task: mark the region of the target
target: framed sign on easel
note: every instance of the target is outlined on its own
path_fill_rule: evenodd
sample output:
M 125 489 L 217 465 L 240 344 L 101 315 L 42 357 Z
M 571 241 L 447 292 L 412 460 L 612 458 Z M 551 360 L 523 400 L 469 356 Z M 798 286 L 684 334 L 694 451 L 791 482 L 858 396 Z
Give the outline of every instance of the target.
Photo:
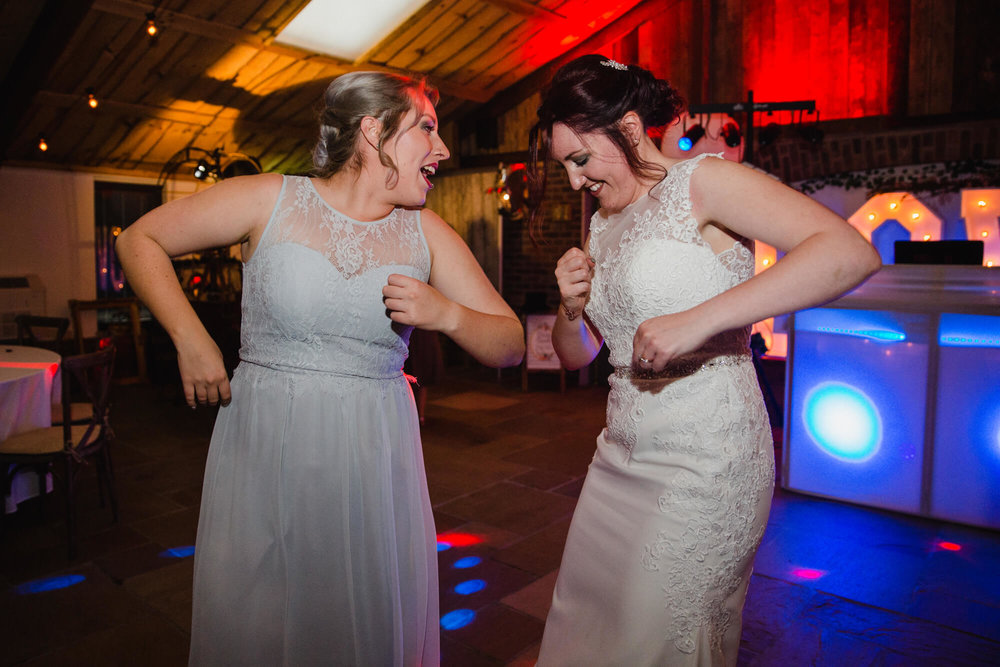
M 528 384 L 528 373 L 535 372 L 559 373 L 560 377 L 560 392 L 565 393 L 566 384 L 565 371 L 552 345 L 552 331 L 556 318 L 556 314 L 526 314 L 524 318 L 524 326 L 526 337 L 526 350 L 524 362 L 522 366 L 522 390 L 527 392 Z

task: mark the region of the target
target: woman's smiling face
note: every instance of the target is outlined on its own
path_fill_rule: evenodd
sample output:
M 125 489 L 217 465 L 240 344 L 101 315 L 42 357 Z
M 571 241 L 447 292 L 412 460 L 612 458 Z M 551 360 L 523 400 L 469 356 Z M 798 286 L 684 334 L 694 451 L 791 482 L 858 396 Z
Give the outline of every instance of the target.
M 450 154 L 438 132 L 438 123 L 436 113 L 430 101 L 422 97 L 414 100 L 414 106 L 401 120 L 399 133 L 390 140 L 392 147 L 392 157 L 398 172 L 396 181 L 392 186 L 394 198 L 401 200 L 397 203 L 405 206 L 420 206 L 424 204 L 427 192 L 434 187 L 429 178 L 437 171 L 440 161 L 446 160 Z
M 555 123 L 552 128 L 550 155 L 566 169 L 572 189 L 585 188 L 597 198 L 604 213 L 609 214 L 617 213 L 636 200 L 646 191 L 632 172 L 622 152 L 606 135 L 599 133 L 578 134 L 563 123 Z

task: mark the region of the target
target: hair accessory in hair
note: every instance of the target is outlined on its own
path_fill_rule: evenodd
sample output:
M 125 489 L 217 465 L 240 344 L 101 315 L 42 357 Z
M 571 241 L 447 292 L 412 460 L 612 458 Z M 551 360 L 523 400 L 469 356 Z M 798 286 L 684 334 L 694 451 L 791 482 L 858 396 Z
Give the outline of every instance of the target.
M 628 66 L 612 59 L 608 59 L 600 61 L 600 64 L 604 66 L 611 67 L 617 70 L 624 71 L 628 70 Z

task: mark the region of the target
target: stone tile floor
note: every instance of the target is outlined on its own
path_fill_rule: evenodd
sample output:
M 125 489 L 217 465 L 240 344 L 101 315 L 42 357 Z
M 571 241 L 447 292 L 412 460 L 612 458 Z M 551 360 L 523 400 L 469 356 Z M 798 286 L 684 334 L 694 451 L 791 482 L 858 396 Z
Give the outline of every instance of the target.
M 184 548 L 194 544 L 202 474 L 214 413 L 210 410 L 192 411 L 180 404 L 172 387 L 116 386 L 114 421 L 118 435 L 115 458 L 122 517 L 118 525 L 110 525 L 110 511 L 100 509 L 91 473 L 86 476 L 79 501 L 81 552 L 76 561 L 67 562 L 58 493 L 44 506 L 32 500 L 4 521 L 0 549 L 0 665 L 184 665 L 189 634 L 192 560 Z M 603 417 L 606 388 L 573 386 L 560 395 L 555 376 L 531 376 L 531 391 L 522 393 L 517 373 L 450 368 L 445 382 L 432 388 L 424 434 L 425 459 L 440 540 L 442 632 L 442 659 L 444 666 L 533 665 L 569 522 Z M 1000 665 L 1000 533 L 891 513 L 793 494 L 778 488 L 745 608 L 740 665 L 919 665 Z M 76 586 L 24 594 L 25 585 L 48 577 L 84 577 Z M 961 545 L 960 552 L 940 548 L 941 541 Z

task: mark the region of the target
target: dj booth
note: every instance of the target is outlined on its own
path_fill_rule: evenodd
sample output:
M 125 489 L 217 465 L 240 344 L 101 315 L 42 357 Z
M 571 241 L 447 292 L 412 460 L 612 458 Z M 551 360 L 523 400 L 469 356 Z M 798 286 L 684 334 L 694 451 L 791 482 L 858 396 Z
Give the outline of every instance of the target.
M 785 419 L 782 486 L 788 490 L 1000 530 L 1000 269 L 980 266 L 898 264 L 885 266 L 866 283 L 832 303 L 793 314 L 788 322 L 789 344 L 786 371 Z

